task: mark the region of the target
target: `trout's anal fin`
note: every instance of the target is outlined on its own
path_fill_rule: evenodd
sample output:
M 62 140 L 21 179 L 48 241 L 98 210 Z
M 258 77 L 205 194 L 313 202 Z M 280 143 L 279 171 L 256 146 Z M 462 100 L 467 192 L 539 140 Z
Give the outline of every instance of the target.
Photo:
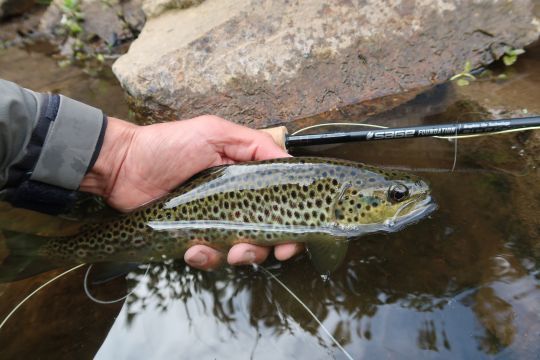
M 124 276 L 131 272 L 139 269 L 139 263 L 125 263 L 103 262 L 94 264 L 94 265 L 91 271 L 91 284 L 96 285 L 103 284 L 113 280 L 119 277 Z
M 336 270 L 342 263 L 346 255 L 348 247 L 348 240 L 345 238 L 338 238 L 331 236 L 327 236 L 317 235 L 317 239 L 310 239 L 305 243 L 312 262 L 315 268 L 322 274 L 327 274 Z

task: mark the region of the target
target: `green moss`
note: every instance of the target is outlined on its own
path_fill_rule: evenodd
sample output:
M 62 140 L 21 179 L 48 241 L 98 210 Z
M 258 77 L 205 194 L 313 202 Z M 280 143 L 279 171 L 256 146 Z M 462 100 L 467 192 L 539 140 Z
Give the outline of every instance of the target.
M 514 64 L 517 60 L 518 56 L 525 53 L 525 50 L 521 49 L 510 49 L 505 52 L 505 53 L 502 58 L 503 63 L 507 66 L 510 66 Z
M 455 75 L 450 78 L 450 81 L 456 81 L 458 86 L 466 86 L 470 84 L 470 81 L 472 81 L 476 80 L 476 77 L 471 73 L 472 69 L 471 61 L 467 61 L 465 64 L 463 71 Z

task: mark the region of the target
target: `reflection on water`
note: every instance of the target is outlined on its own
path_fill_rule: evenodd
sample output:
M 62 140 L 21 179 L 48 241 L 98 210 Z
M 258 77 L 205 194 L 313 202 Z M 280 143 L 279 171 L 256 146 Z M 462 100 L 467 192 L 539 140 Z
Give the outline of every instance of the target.
M 431 184 L 439 209 L 431 218 L 394 234 L 368 236 L 351 243 L 344 265 L 326 281 L 320 277 L 305 256 L 285 263 L 269 262 L 265 265 L 302 300 L 341 344 L 357 358 L 482 358 L 488 356 L 507 358 L 537 358 L 540 351 L 540 184 L 539 164 L 540 134 L 530 132 L 458 141 L 457 171 L 450 173 L 456 144 L 446 140 L 426 139 L 320 147 L 316 149 L 297 149 L 296 154 L 314 154 L 359 160 L 380 165 L 416 168 Z M 109 282 L 89 285 L 93 296 L 103 300 L 117 299 L 128 293 L 127 301 L 112 305 L 95 305 L 84 294 L 82 283 L 85 269 L 73 273 L 44 289 L 21 308 L 0 331 L 0 347 L 5 358 L 35 356 L 69 358 L 77 357 L 118 358 L 307 358 L 320 359 L 345 357 L 298 302 L 264 273 L 252 268 L 225 268 L 209 273 L 191 270 L 180 263 L 170 262 L 139 269 Z M 492 113 L 516 115 L 526 106 L 529 114 L 540 113 L 539 102 L 520 103 L 518 109 L 497 101 L 501 85 L 509 96 L 518 97 L 523 83 L 528 92 L 540 93 L 540 48 L 531 50 L 505 82 L 483 81 L 462 89 L 446 85 L 435 88 L 398 108 L 375 116 L 370 122 L 386 125 L 475 120 Z M 25 295 L 59 272 L 51 272 L 27 280 L 0 285 L 0 321 Z

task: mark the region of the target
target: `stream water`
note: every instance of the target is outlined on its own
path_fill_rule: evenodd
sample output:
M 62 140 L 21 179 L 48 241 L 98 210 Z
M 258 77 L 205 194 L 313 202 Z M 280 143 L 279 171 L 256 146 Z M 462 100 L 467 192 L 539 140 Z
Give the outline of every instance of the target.
M 395 234 L 367 236 L 351 243 L 345 263 L 327 279 L 320 277 L 305 255 L 285 263 L 270 260 L 264 265 L 295 293 L 354 358 L 438 359 L 477 358 L 540 359 L 540 179 L 539 166 L 540 133 L 529 131 L 453 142 L 439 139 L 419 139 L 295 149 L 294 154 L 345 158 L 383 166 L 413 169 L 430 183 L 439 209 L 430 217 Z M 208 273 L 188 269 L 181 261 L 141 267 L 122 277 L 89 287 L 94 297 L 104 300 L 120 298 L 129 292 L 127 300 L 108 305 L 96 304 L 82 290 L 86 266 L 72 272 L 39 291 L 16 311 L 0 330 L 0 358 L 141 358 L 223 359 L 346 358 L 318 324 L 290 294 L 262 271 L 249 267 L 239 268 L 227 267 Z M 435 123 L 540 113 L 540 46 L 533 46 L 509 69 L 493 66 L 493 74 L 462 88 L 449 83 L 431 89 L 399 107 L 372 116 L 368 122 L 380 125 Z M 12 48 L 0 52 L 0 76 L 36 90 L 59 92 L 103 109 L 108 114 L 125 119 L 129 114 L 121 90 L 113 76 L 91 77 L 73 67 L 61 69 L 46 53 Z M 12 209 L 4 204 L 0 208 L 0 227 L 11 230 L 21 228 L 60 233 L 68 228 L 64 221 Z M 31 292 L 66 269 L 57 269 L 28 279 L 0 284 L 0 321 Z M 0 240 L 0 261 L 9 252 Z M 304 121 L 290 124 L 291 129 L 302 128 Z M 506 72 L 507 80 L 497 79 L 497 73 Z M 343 121 L 356 121 L 343 113 Z

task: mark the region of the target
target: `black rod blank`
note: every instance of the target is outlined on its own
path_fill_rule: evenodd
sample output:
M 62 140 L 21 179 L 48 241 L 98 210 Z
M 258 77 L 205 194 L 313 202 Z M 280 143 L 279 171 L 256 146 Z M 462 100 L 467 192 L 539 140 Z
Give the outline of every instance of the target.
M 540 127 L 540 116 L 535 117 L 529 117 L 509 119 L 487 120 L 471 122 L 428 125 L 403 127 L 361 131 L 338 132 L 304 135 L 287 135 L 285 141 L 286 148 L 301 146 L 319 145 L 363 141 L 399 139 L 422 137 L 466 135 L 485 133 L 490 133 L 529 127 Z

